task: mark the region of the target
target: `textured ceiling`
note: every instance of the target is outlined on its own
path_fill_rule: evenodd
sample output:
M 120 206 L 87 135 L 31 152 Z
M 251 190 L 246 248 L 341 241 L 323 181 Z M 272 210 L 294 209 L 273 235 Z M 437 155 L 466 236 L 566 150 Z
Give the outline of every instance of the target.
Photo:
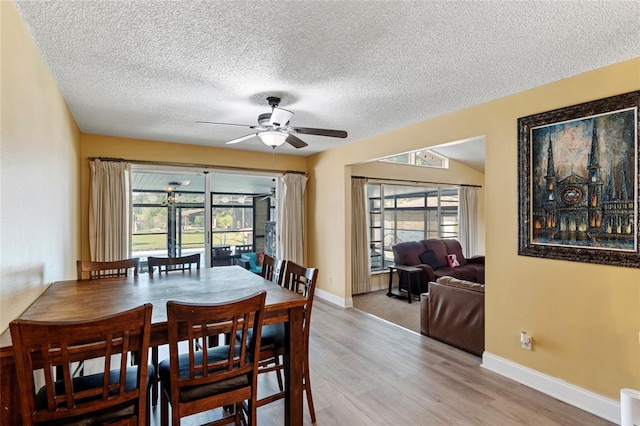
M 640 1 L 413 1 L 57 1 L 17 1 L 17 6 L 82 132 L 86 133 L 215 146 L 252 132 L 241 127 L 197 125 L 198 120 L 255 125 L 258 114 L 270 111 L 265 99 L 269 94 L 282 97 L 281 107 L 294 111 L 293 126 L 348 130 L 348 139 L 300 135 L 310 146 L 297 150 L 285 144 L 277 152 L 305 156 L 617 62 L 640 56 Z M 255 137 L 232 148 L 262 151 L 270 151 Z

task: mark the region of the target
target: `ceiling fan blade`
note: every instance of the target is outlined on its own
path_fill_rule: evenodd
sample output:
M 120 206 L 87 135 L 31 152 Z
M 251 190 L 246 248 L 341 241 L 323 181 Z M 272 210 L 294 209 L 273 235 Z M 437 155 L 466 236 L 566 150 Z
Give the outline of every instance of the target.
M 252 129 L 259 128 L 259 126 L 241 124 L 227 123 L 214 122 L 204 121 L 196 121 L 196 124 L 201 124 L 218 125 L 237 126 L 242 127 L 246 127 Z
M 308 144 L 292 134 L 289 134 L 288 138 L 287 136 L 286 142 L 296 148 L 302 148 L 308 146 Z
M 294 114 L 293 112 L 280 108 L 274 107 L 269 120 L 269 124 L 270 124 L 276 127 L 284 127 L 289 121 Z
M 319 129 L 315 128 L 296 127 L 292 129 L 296 132 L 296 133 L 314 135 L 326 136 L 330 137 L 345 138 L 347 137 L 347 132 L 342 130 Z
M 234 139 L 230 141 L 226 142 L 226 144 L 235 144 L 251 138 L 258 135 L 257 133 L 254 133 L 247 135 Z

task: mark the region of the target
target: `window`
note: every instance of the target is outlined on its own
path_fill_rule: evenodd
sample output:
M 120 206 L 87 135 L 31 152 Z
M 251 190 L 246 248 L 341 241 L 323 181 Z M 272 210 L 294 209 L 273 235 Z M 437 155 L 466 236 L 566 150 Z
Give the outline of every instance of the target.
M 205 198 L 202 192 L 178 189 L 176 184 L 169 191 L 169 186 L 163 190 L 144 189 L 144 185 L 140 184 L 143 174 L 134 174 L 132 248 L 133 256 L 141 258 L 143 268 L 148 255 L 162 256 L 183 256 L 203 251 L 205 240 L 204 204 Z M 191 186 L 199 186 L 193 181 Z M 195 180 L 193 176 L 189 178 Z
M 422 167 L 448 168 L 448 159 L 429 150 L 425 149 L 421 150 L 392 156 L 380 159 L 379 161 L 386 162 L 409 165 L 421 166 Z
M 392 246 L 400 242 L 436 238 L 458 238 L 458 187 L 428 187 L 371 183 L 367 187 L 369 204 L 370 226 L 370 245 L 371 271 L 380 271 L 393 264 L 393 257 Z
M 204 172 L 193 169 L 138 165 L 132 172 L 133 211 L 132 242 L 132 256 L 141 258 L 141 269 L 145 270 L 147 256 L 183 256 L 195 253 L 209 254 L 200 258 L 205 265 L 212 265 L 221 260 L 230 264 L 244 252 L 265 251 L 266 223 L 274 226 L 276 215 L 276 184 L 272 175 L 208 171 Z M 276 255 L 275 238 L 270 251 Z
M 212 193 L 212 218 L 213 238 L 212 245 L 253 245 L 253 197 L 250 195 L 238 195 L 234 194 Z

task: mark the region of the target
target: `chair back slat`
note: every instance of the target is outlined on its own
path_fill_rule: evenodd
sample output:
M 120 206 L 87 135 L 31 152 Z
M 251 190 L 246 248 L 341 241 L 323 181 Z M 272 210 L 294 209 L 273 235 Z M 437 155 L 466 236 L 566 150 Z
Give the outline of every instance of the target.
M 283 286 L 296 293 L 303 295 L 307 300 L 304 313 L 304 330 L 305 344 L 308 344 L 309 330 L 309 326 L 318 273 L 318 269 L 314 268 L 306 268 L 288 260 L 286 267 L 286 271 Z
M 195 265 L 197 270 L 200 270 L 200 252 L 192 255 L 179 257 L 156 257 L 148 256 L 148 266 L 149 274 L 153 274 L 156 266 L 158 267 L 158 271 L 167 273 L 173 271 L 191 271 L 193 265 Z
M 284 275 L 286 267 L 287 262 L 280 259 L 277 259 L 265 254 L 263 260 L 261 275 L 262 277 L 275 283 L 281 286 L 284 284 Z
M 135 414 L 139 420 L 146 418 L 147 365 L 152 307 L 151 303 L 136 308 L 122 313 L 83 322 L 46 322 L 26 320 L 14 320 L 10 324 L 21 403 L 21 412 L 25 424 L 63 420 L 118 406 L 130 402 L 136 405 Z M 92 360 L 102 364 L 102 378 L 72 377 L 71 363 Z M 140 365 L 131 370 L 136 375 L 136 385 L 127 389 L 127 361 L 129 352 L 135 350 L 139 355 Z M 34 371 L 44 370 L 46 406 L 39 404 L 36 396 Z M 113 358 L 119 357 L 118 370 L 111 370 Z M 55 378 L 54 372 L 63 376 Z
M 101 279 L 119 277 L 124 277 L 128 276 L 129 270 L 133 269 L 134 276 L 138 276 L 139 258 L 128 259 L 115 261 L 89 261 L 77 260 L 77 280 L 94 279 Z
M 253 295 L 228 302 L 211 304 L 194 304 L 169 301 L 167 305 L 167 312 L 169 328 L 170 376 L 170 387 L 172 391 L 182 388 L 217 382 L 257 371 L 259 345 L 254 338 L 250 346 L 237 344 L 229 345 L 226 359 L 209 360 L 209 351 L 220 348 L 210 348 L 206 345 L 201 345 L 201 363 L 197 363 L 196 352 L 200 346 L 196 344 L 196 340 L 217 336 L 222 333 L 233 335 L 237 332 L 241 333 L 245 343 L 250 332 L 260 337 L 264 312 L 266 292 L 262 291 Z M 180 375 L 178 363 L 178 342 L 187 340 L 189 366 L 188 376 Z M 185 330 L 182 338 L 179 334 L 179 330 Z

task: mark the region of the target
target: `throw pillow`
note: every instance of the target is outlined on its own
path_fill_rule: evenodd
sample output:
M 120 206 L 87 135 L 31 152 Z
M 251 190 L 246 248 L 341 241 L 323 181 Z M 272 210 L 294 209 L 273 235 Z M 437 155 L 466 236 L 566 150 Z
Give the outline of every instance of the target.
M 460 265 L 455 254 L 448 254 L 447 257 L 448 263 L 450 268 L 454 268 Z
M 264 256 L 264 252 L 259 252 L 258 251 L 257 256 L 258 265 L 263 265 Z
M 428 265 L 434 270 L 438 270 L 441 266 L 437 259 L 435 254 L 434 251 L 427 251 L 427 252 L 420 254 L 419 257 L 420 261 L 424 264 Z

